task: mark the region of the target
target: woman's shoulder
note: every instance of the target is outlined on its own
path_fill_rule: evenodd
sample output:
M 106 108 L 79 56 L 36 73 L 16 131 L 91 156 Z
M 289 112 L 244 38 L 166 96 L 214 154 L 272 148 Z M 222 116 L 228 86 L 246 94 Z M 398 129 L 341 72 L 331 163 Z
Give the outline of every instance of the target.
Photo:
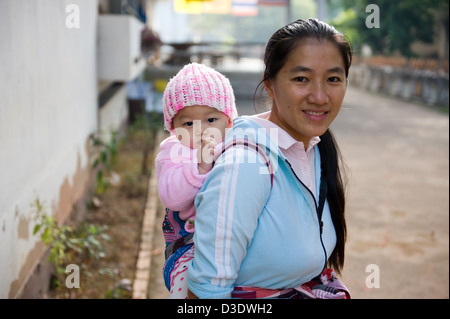
M 251 140 L 255 142 L 266 140 L 266 130 L 255 120 L 253 116 L 243 115 L 245 116 L 240 116 L 233 121 L 233 125 L 228 131 L 226 135 L 225 142 L 237 139 L 244 138 Z
M 262 126 L 258 124 L 258 123 L 255 115 L 242 115 L 234 119 L 233 124 L 233 128 L 246 127 L 253 127 L 258 128 Z
M 227 132 L 225 140 L 226 145 L 236 140 L 244 140 L 248 141 L 253 144 L 264 148 L 271 153 L 282 156 L 281 152 L 278 146 L 278 131 L 273 129 L 266 126 L 261 125 L 261 120 L 258 115 L 250 116 L 245 115 L 239 117 L 234 120 L 232 128 Z

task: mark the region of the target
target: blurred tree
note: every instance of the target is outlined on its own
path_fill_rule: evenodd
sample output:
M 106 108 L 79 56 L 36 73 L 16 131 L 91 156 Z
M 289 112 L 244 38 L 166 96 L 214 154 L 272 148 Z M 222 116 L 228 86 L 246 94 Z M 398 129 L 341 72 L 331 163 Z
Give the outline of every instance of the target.
M 368 44 L 371 48 L 374 54 L 400 54 L 406 56 L 412 56 L 411 45 L 414 41 L 421 41 L 427 43 L 431 43 L 434 39 L 437 18 L 439 23 L 444 24 L 448 34 L 448 16 L 449 4 L 448 0 L 332 0 L 328 0 L 331 8 L 335 11 L 339 7 L 341 8 L 340 12 L 329 21 L 332 24 L 339 30 L 347 34 L 352 42 L 356 52 L 361 49 L 363 44 Z M 380 28 L 368 28 L 366 24 L 366 19 L 372 12 L 366 12 L 366 7 L 370 4 L 375 4 L 379 7 L 380 19 Z M 442 12 L 447 15 L 442 17 Z

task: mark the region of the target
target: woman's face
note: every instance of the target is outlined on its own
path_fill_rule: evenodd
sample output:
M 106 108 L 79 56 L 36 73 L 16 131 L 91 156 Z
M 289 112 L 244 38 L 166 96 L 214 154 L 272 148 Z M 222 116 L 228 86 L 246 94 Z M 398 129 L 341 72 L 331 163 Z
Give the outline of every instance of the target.
M 320 41 L 313 39 L 306 39 L 300 41 L 295 48 L 289 55 L 284 65 L 274 79 L 269 80 L 265 82 L 265 87 L 273 102 L 272 110 L 269 119 L 285 130 L 295 139 L 304 143 L 305 150 L 311 137 L 323 135 L 339 112 L 346 92 L 346 81 L 344 61 L 337 47 L 329 41 Z

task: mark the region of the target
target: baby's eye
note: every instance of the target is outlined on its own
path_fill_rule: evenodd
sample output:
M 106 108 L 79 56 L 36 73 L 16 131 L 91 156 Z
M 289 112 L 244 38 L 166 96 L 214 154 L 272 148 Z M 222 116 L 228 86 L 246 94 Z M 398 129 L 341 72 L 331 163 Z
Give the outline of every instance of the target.
M 209 118 L 208 121 L 210 123 L 212 123 L 216 121 L 218 119 L 216 118 Z
M 189 127 L 193 125 L 193 121 L 188 121 L 184 123 L 183 126 L 188 126 Z

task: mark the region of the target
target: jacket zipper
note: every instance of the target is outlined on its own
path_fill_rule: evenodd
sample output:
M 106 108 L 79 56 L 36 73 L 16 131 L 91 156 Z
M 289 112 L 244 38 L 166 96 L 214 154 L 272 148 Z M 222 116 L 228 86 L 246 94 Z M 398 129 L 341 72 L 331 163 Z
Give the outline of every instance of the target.
M 319 217 L 318 205 L 316 199 L 314 195 L 311 191 L 299 178 L 293 169 L 291 164 L 290 163 L 286 158 L 285 160 L 296 178 L 304 187 L 309 193 L 312 197 L 314 201 L 317 216 L 319 224 L 320 239 L 321 245 L 322 246 L 325 257 L 325 261 L 323 269 L 325 269 L 327 264 L 327 259 L 328 259 L 326 250 L 324 245 L 322 236 L 323 232 L 323 223 L 321 217 L 320 215 Z

